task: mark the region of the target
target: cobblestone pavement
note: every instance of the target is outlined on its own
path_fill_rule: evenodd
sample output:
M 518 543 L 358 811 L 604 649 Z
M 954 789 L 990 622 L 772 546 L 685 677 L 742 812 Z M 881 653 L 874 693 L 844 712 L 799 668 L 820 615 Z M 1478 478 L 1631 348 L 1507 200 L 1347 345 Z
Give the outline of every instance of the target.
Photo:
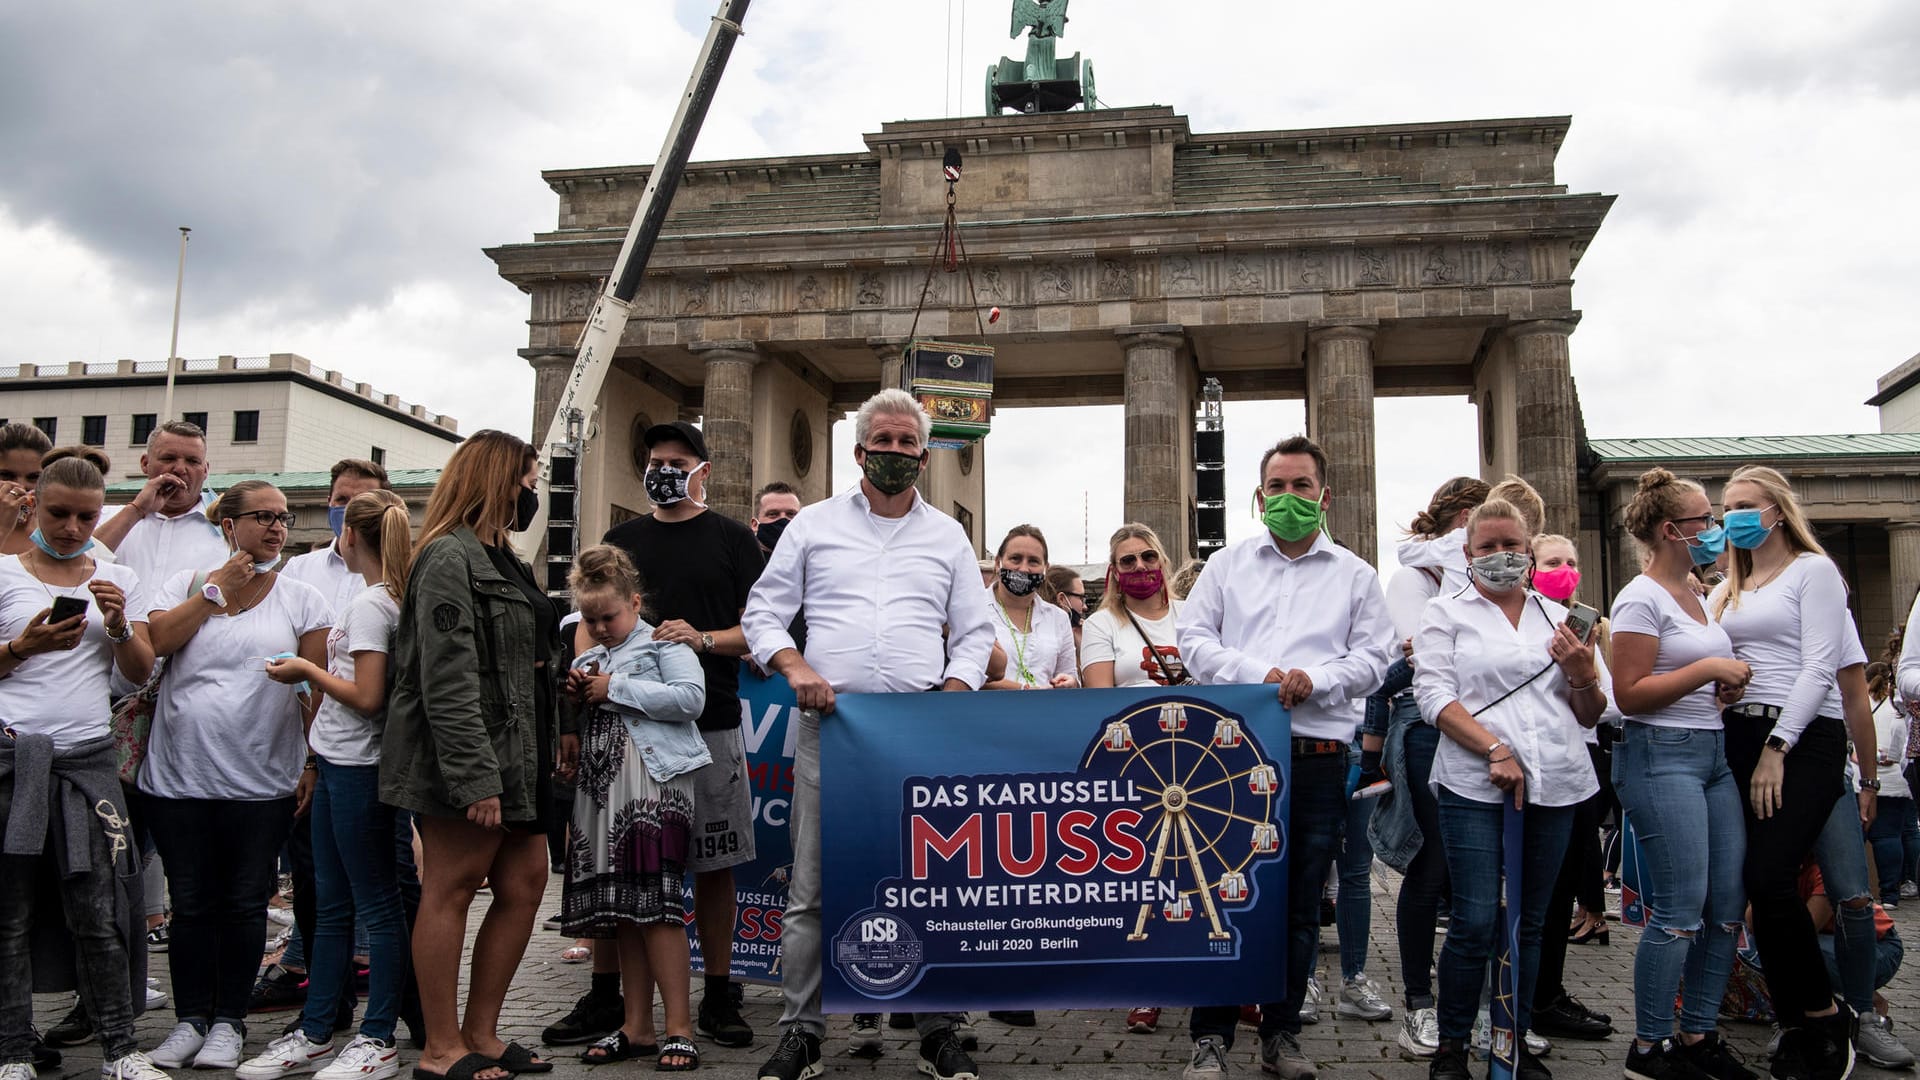
M 979 1014 L 973 1017 L 981 1048 L 974 1055 L 985 1078 L 1177 1076 L 1187 1060 L 1186 1009 L 1167 1009 L 1156 1035 L 1133 1035 L 1124 1030 L 1123 1010 L 1040 1013 L 1037 1028 L 1012 1028 Z M 1397 1009 L 1394 1020 L 1373 1023 L 1334 1018 L 1330 1001 L 1323 1022 L 1303 1030 L 1302 1046 L 1328 1080 L 1415 1080 L 1426 1077 L 1426 1064 L 1403 1060 L 1394 1041 L 1399 1028 L 1400 980 L 1392 911 L 1397 876 L 1377 867 L 1368 971 Z M 561 964 L 558 952 L 569 942 L 537 929 L 503 1015 L 503 1037 L 536 1045 L 542 1028 L 565 1012 L 588 984 L 588 964 Z M 1617 1030 L 1631 1031 L 1633 954 L 1638 932 L 1613 923 L 1610 946 L 1571 946 L 1567 966 L 1567 989 L 1591 1007 L 1612 1014 Z M 704 1074 L 729 1080 L 752 1080 L 774 1044 L 781 1001 L 776 987 L 748 986 L 745 1012 L 758 1037 L 749 1049 L 725 1049 L 700 1039 Z M 825 1049 L 829 1076 L 916 1076 L 917 1046 L 911 1032 L 886 1029 L 887 1050 L 877 1062 L 846 1056 L 847 1018 L 833 1017 Z M 1626 1047 L 1624 1034 L 1600 1043 L 1558 1041 L 1546 1063 L 1558 1080 L 1617 1080 Z M 1893 1006 L 1897 1033 L 1916 1046 L 1920 1014 L 1920 977 L 1904 970 L 1885 991 Z M 603 1076 L 653 1070 L 650 1061 L 591 1068 L 578 1063 L 578 1048 L 554 1048 L 555 1080 L 581 1080 L 588 1071 Z M 1730 1023 L 1723 1034 L 1752 1062 L 1761 1061 L 1769 1030 L 1763 1026 Z M 1233 1073 L 1259 1076 L 1257 1038 L 1243 1028 L 1229 1062 Z M 57 1076 L 97 1077 L 98 1047 L 71 1047 Z M 256 1051 L 294 1015 L 289 1013 L 255 1014 L 248 1040 L 248 1051 Z M 174 1022 L 170 1007 L 143 1016 L 139 1028 L 144 1047 L 155 1046 Z M 35 999 L 37 1024 L 44 1030 L 65 1014 L 71 998 L 41 995 Z M 1323 931 L 1322 968 L 1338 968 L 1334 929 Z M 167 986 L 165 956 L 154 955 L 153 974 Z M 547 912 L 558 910 L 559 880 L 549 886 Z M 485 900 L 481 898 L 469 926 L 476 929 Z M 1862 1062 L 1860 1076 L 1881 1075 Z

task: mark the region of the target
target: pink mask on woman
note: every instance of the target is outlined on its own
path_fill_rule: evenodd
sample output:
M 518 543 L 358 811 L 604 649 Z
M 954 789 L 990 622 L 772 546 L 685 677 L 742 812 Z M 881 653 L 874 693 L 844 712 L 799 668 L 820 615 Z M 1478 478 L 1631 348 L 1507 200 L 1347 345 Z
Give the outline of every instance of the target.
M 1137 600 L 1142 600 L 1152 597 L 1161 591 L 1164 585 L 1163 573 L 1159 568 L 1132 571 L 1118 571 L 1116 575 L 1119 586 L 1126 595 Z
M 1580 578 L 1580 570 L 1570 565 L 1563 565 L 1549 570 L 1535 570 L 1533 576 L 1533 586 L 1537 591 L 1551 599 L 1560 602 L 1568 600 L 1576 593 Z

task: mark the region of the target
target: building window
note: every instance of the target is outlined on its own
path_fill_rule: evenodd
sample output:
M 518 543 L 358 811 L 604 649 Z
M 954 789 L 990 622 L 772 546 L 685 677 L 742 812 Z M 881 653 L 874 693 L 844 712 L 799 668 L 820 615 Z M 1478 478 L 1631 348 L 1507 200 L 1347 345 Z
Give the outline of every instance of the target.
M 132 418 L 132 424 L 130 445 L 144 446 L 150 437 L 157 424 L 157 414 L 134 414 Z
M 36 417 L 33 422 L 35 427 L 39 428 L 49 439 L 57 442 L 57 417 Z
M 377 446 L 372 446 L 370 454 L 370 459 L 374 464 L 384 468 L 386 463 L 386 452 L 384 448 Z
M 182 416 L 182 420 L 199 428 L 204 434 L 208 429 L 208 414 L 204 412 L 184 412 Z
M 240 410 L 234 412 L 234 427 L 233 442 L 238 443 L 249 443 L 258 441 L 259 423 L 259 412 L 255 410 Z
M 89 446 L 104 446 L 106 442 L 107 417 L 103 415 L 82 416 L 83 426 L 82 443 Z

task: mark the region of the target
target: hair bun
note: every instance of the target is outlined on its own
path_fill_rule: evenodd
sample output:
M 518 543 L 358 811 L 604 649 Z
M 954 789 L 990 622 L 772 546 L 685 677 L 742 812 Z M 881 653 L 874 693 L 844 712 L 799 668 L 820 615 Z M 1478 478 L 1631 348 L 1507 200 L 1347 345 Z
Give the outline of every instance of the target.
M 1670 485 L 1676 481 L 1677 477 L 1667 469 L 1663 467 L 1655 466 L 1642 473 L 1639 479 L 1637 491 L 1642 493 L 1651 492 Z

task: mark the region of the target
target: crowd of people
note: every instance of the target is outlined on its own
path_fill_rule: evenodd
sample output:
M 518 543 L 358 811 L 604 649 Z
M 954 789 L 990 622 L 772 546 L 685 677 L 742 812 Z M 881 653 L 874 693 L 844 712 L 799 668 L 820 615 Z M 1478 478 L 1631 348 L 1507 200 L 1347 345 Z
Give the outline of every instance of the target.
M 799 705 L 778 1028 L 761 1080 L 805 1080 L 823 1072 L 820 735 L 839 694 L 1268 684 L 1289 717 L 1290 806 L 1283 991 L 1271 1002 L 1214 1002 L 1190 1010 L 1188 1080 L 1225 1075 L 1240 1026 L 1257 1030 L 1259 1065 L 1287 1080 L 1316 1077 L 1298 1036 L 1329 1008 L 1341 1019 L 1392 1023 L 1397 1011 L 1367 972 L 1375 861 L 1398 871 L 1399 1047 L 1439 1080 L 1466 1080 L 1489 1044 L 1488 997 L 1502 903 L 1518 910 L 1517 1075 L 1547 1080 L 1548 1038 L 1609 1039 L 1614 1022 L 1566 992 L 1569 945 L 1605 943 L 1618 848 L 1632 845 L 1646 921 L 1635 955 L 1630 1080 L 1754 1080 L 1754 1072 L 1717 1032 L 1726 1014 L 1778 1022 L 1767 1065 L 1775 1080 L 1845 1080 L 1857 1060 L 1911 1067 L 1880 994 L 1903 952 L 1891 911 L 1913 896 L 1920 849 L 1912 783 L 1920 736 L 1920 639 L 1869 664 L 1845 586 L 1781 473 L 1759 464 L 1735 472 L 1716 509 L 1699 483 L 1650 469 L 1624 515 L 1643 568 L 1600 612 L 1580 601 L 1580 553 L 1525 481 L 1448 480 L 1414 517 L 1389 580 L 1327 533 L 1329 460 L 1309 438 L 1282 439 L 1263 455 L 1251 506 L 1263 529 L 1200 562 L 1177 566 L 1151 528 L 1131 522 L 1113 532 L 1097 597 L 1031 525 L 1015 526 L 981 562 L 962 526 L 918 497 L 930 422 L 910 394 L 883 389 L 854 416 L 856 486 L 810 507 L 784 483 L 758 492 L 749 524 L 707 508 L 708 451 L 698 427 L 674 422 L 644 432 L 649 514 L 620 523 L 575 559 L 567 602 L 551 599 L 509 545 L 539 515 L 537 452 L 512 434 L 483 430 L 455 449 L 417 532 L 379 464 L 345 459 L 332 472 L 329 544 L 289 560 L 287 496 L 258 479 L 210 493 L 204 433 L 177 420 L 156 427 L 140 461 L 147 482 L 125 507 L 105 507 L 106 458 L 17 424 L 0 426 L 0 859 L 0 968 L 33 976 L 0 979 L 0 1080 L 29 1080 L 67 1045 L 98 1038 L 106 1080 L 165 1080 L 167 1068 L 232 1068 L 242 1080 L 385 1080 L 399 1073 L 404 1024 L 419 1080 L 501 1080 L 554 1068 L 544 1051 L 501 1038 L 501 1013 L 555 871 L 564 877 L 557 927 L 593 965 L 588 989 L 542 1036 L 594 1065 L 646 1058 L 663 1072 L 697 1069 L 700 1037 L 734 1048 L 755 1042 L 731 968 L 736 869 L 756 854 L 737 679 L 743 662 L 785 678 Z M 975 1080 L 976 1034 L 963 1013 L 893 1015 L 918 1035 L 917 1068 L 938 1080 Z M 169 1001 L 145 968 L 164 954 L 176 1024 L 153 1049 L 135 1044 L 135 1017 Z M 32 1026 L 33 990 L 74 990 L 73 1010 L 43 1037 Z M 251 1037 L 250 1011 L 294 1000 L 301 1012 L 282 1032 Z M 849 1052 L 882 1054 L 882 1013 L 852 1016 Z M 1519 888 L 1502 890 L 1507 815 L 1520 812 Z M 1322 986 L 1319 940 L 1330 923 L 1338 935 L 1337 982 Z M 269 921 L 289 923 L 285 956 L 260 970 Z M 1142 1002 L 1114 1022 L 1150 1034 L 1163 1010 Z M 697 1007 L 685 927 L 692 922 L 703 960 Z M 491 895 L 469 950 L 468 915 L 483 889 Z M 993 1023 L 1034 1025 L 1032 1012 L 1002 1011 Z

